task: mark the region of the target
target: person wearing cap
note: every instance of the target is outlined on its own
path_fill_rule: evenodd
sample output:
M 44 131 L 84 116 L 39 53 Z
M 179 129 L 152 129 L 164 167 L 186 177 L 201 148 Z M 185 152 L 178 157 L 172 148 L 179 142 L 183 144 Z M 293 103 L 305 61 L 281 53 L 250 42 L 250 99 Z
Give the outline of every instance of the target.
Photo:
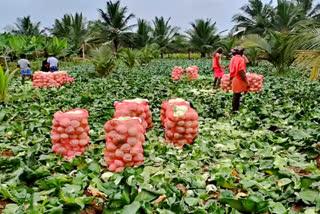
M 212 68 L 215 74 L 215 78 L 214 83 L 215 88 L 218 88 L 221 82 L 221 79 L 224 74 L 224 68 L 221 64 L 221 54 L 223 53 L 223 49 L 221 47 L 217 49 L 213 56 L 213 64 Z
M 234 93 L 232 102 L 233 112 L 237 112 L 238 111 L 240 107 L 240 103 L 241 93 L 246 92 L 248 91 L 249 87 L 249 85 L 246 76 L 246 66 L 247 62 L 245 58 L 243 56 L 244 52 L 244 48 L 242 47 L 238 47 L 236 48 L 235 49 L 235 55 L 232 59 L 231 63 L 230 64 L 230 78 L 232 78 L 232 89 Z
M 237 54 L 237 50 L 235 49 L 236 48 L 232 49 L 231 53 L 232 57 L 229 64 L 230 79 L 232 79 L 234 77 L 234 73 L 232 69 L 232 66 L 231 66 L 233 63 L 234 56 L 238 55 Z

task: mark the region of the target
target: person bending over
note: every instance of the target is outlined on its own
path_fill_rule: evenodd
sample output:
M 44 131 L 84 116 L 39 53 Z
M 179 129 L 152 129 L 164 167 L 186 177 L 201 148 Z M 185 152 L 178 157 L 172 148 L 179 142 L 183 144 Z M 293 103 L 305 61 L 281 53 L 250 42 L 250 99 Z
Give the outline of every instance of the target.
M 50 63 L 48 63 L 48 53 L 47 55 L 46 53 L 45 58 L 42 62 L 42 64 L 41 71 L 44 72 L 49 72 L 50 70 Z
M 51 72 L 55 72 L 59 70 L 58 65 L 59 62 L 57 58 L 52 54 L 51 54 L 47 61 L 48 62 L 50 66 L 50 70 Z

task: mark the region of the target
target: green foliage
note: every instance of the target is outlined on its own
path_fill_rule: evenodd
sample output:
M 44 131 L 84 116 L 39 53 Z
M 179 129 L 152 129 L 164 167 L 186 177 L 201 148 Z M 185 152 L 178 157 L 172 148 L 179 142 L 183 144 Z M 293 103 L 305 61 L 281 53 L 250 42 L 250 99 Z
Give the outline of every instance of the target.
M 53 54 L 58 57 L 65 56 L 66 54 L 66 49 L 68 46 L 68 42 L 65 40 L 61 40 L 56 37 L 53 37 L 53 39 L 48 41 L 47 40 L 46 49 L 49 54 Z
M 69 47 L 71 54 L 75 54 L 76 56 L 80 51 L 83 57 L 85 57 L 86 48 L 88 47 L 90 42 L 90 41 L 94 39 L 91 37 L 91 33 L 88 27 L 88 24 L 82 14 L 83 13 L 75 13 L 75 15 L 69 14 L 64 15 L 64 17 L 60 20 L 56 19 L 53 27 L 51 30 L 52 34 L 57 37 L 68 41 Z
M 142 19 L 138 19 L 138 23 L 137 26 L 138 28 L 136 33 L 135 34 L 135 40 L 134 38 L 135 47 L 139 49 L 146 47 L 149 43 L 150 44 L 152 37 L 151 39 L 152 28 L 148 22 L 146 20 Z
M 1 101 L 4 102 L 6 100 L 8 87 L 9 87 L 9 84 L 15 73 L 15 71 L 11 72 L 8 69 L 5 73 L 0 65 L 0 93 Z
M 255 72 L 264 75 L 264 91 L 259 94 L 246 94 L 239 114 L 232 116 L 232 94 L 213 89 L 214 80 L 211 70 L 211 60 L 163 60 L 154 61 L 146 66 L 137 67 L 130 72 L 123 64 L 119 64 L 119 69 L 105 77 L 97 77 L 93 65 L 66 65 L 61 69 L 69 71 L 69 75 L 76 79 L 75 83 L 60 88 L 34 89 L 28 84 L 21 86 L 18 78 L 14 78 L 9 85 L 10 98 L 0 110 L 0 155 L 5 150 L 12 150 L 14 157 L 0 156 L 0 198 L 10 198 L 11 204 L 5 209 L 5 213 L 79 213 L 85 209 L 91 210 L 94 203 L 101 204 L 105 213 L 187 213 L 253 213 L 264 212 L 266 207 L 269 213 L 290 213 L 292 208 L 302 206 L 299 214 L 319 213 L 320 172 L 314 160 L 320 153 L 318 146 L 320 129 L 319 122 L 320 84 L 315 81 L 310 81 L 295 70 L 283 75 L 273 74 L 270 66 L 249 67 L 247 72 Z M 103 124 L 114 117 L 114 102 L 137 97 L 141 97 L 149 100 L 153 116 L 154 127 L 147 131 L 146 140 L 143 146 L 145 158 L 144 165 L 136 168 L 127 168 L 123 173 L 110 173 L 107 169 L 102 155 L 105 149 Z M 90 135 L 91 141 L 84 155 L 71 162 L 66 162 L 52 152 L 50 135 L 53 114 L 57 111 L 64 111 L 80 107 L 89 110 Z M 173 97 L 180 97 L 192 102 L 200 117 L 199 135 L 194 144 L 178 149 L 165 143 L 164 137 L 165 133 L 159 119 L 159 113 L 162 101 L 167 100 Z M 187 67 L 191 65 L 199 66 L 200 80 L 191 82 L 187 81 L 172 82 L 170 75 L 174 66 Z M 106 195 L 106 199 L 86 195 L 88 186 Z M 161 203 L 154 203 L 162 194 L 167 196 Z M 186 188 L 185 194 L 181 190 L 181 184 Z
M 112 49 L 108 46 L 104 45 L 106 46 L 102 46 L 97 49 L 92 50 L 91 54 L 92 58 L 92 61 L 95 66 L 96 71 L 98 75 L 105 76 L 109 75 L 110 72 L 115 69 L 117 65 L 117 61 L 115 56 L 113 53 Z
M 11 32 L 16 35 L 34 36 L 37 36 L 43 33 L 43 31 L 40 31 L 40 22 L 34 23 L 32 23 L 31 18 L 30 16 L 26 16 L 28 17 L 17 18 L 17 22 L 15 24 L 16 29 L 15 29 Z
M 158 45 L 160 49 L 160 53 L 162 58 L 163 58 L 163 54 L 167 52 L 168 49 L 170 44 L 173 40 L 175 36 L 175 35 L 178 31 L 178 28 L 170 25 L 169 23 L 171 19 L 172 18 L 168 18 L 166 21 L 162 16 L 160 17 L 155 17 L 155 20 L 154 18 L 153 22 L 152 41 Z
M 128 7 L 121 7 L 120 1 L 113 2 L 108 0 L 106 10 L 99 9 L 99 11 L 102 21 L 97 22 L 96 25 L 100 32 L 99 39 L 103 42 L 107 42 L 111 41 L 113 45 L 114 52 L 117 53 L 121 44 L 124 40 L 128 39 L 129 31 L 136 25 L 129 25 L 128 27 L 128 22 L 135 16 L 132 14 L 127 15 Z
M 142 48 L 139 52 L 139 56 L 138 60 L 140 65 L 148 64 L 149 63 L 154 59 L 160 58 L 159 57 L 160 53 L 159 46 L 156 44 L 152 44 Z
M 244 34 L 263 34 L 265 33 L 267 29 L 271 27 L 270 18 L 272 17 L 273 13 L 273 9 L 271 5 L 271 0 L 269 4 L 265 4 L 260 0 L 249 0 L 247 4 L 240 8 L 243 13 L 240 13 L 233 16 L 233 20 L 236 24 L 234 28 L 235 34 L 241 35 Z
M 128 48 L 121 48 L 119 51 L 119 55 L 122 60 L 122 61 L 130 70 L 134 69 L 132 68 L 140 62 L 138 62 L 139 52 L 136 50 L 135 50 Z
M 188 30 L 187 33 L 189 37 L 191 45 L 192 45 L 194 50 L 198 51 L 201 53 L 201 57 L 205 57 L 207 53 L 212 52 L 217 46 L 217 42 L 218 42 L 220 38 L 218 34 L 217 33 L 216 23 L 211 23 L 210 19 L 205 20 L 201 19 L 199 19 L 194 22 L 195 23 L 191 23 L 192 29 Z
M 287 71 L 289 67 L 294 61 L 294 52 L 289 45 L 289 36 L 283 33 L 269 32 L 267 36 L 264 38 L 258 35 L 247 35 L 244 40 L 242 44 L 244 47 L 251 48 L 255 48 L 259 51 L 258 55 L 259 59 L 265 60 L 271 63 L 275 67 L 277 71 L 281 73 Z

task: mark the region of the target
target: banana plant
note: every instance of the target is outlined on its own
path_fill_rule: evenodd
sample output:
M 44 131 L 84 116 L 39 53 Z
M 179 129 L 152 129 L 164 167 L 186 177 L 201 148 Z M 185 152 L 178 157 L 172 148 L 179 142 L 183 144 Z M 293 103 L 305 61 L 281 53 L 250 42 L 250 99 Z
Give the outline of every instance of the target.
M 5 102 L 7 93 L 8 86 L 15 73 L 18 70 L 16 70 L 12 72 L 11 73 L 8 69 L 5 73 L 0 65 L 0 96 L 2 102 Z
M 56 37 L 53 37 L 53 39 L 48 41 L 46 45 L 46 47 L 47 51 L 51 54 L 53 54 L 59 57 L 61 56 L 65 56 L 67 50 L 68 44 L 66 40 L 60 40 Z

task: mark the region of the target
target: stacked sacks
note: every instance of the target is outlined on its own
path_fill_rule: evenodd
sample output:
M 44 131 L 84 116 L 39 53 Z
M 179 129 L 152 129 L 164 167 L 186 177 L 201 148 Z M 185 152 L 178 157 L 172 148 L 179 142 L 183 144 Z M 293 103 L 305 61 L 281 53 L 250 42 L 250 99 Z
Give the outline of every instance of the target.
M 145 129 L 149 128 L 153 126 L 152 119 L 152 114 L 148 104 L 148 101 L 144 99 L 136 98 L 138 99 L 126 100 L 125 100 L 121 102 L 115 102 L 115 106 L 116 110 L 114 116 L 114 118 L 125 117 L 137 117 L 141 119 L 142 120 L 142 124 Z
M 179 67 L 174 67 L 174 68 L 171 75 L 173 81 L 177 81 L 182 78 L 182 77 L 184 73 L 184 72 L 183 68 Z
M 161 106 L 160 117 L 162 124 L 162 126 L 164 126 L 166 118 L 167 118 L 167 109 L 173 105 L 173 104 L 180 105 L 190 106 L 189 102 L 188 102 L 181 98 L 174 98 L 172 99 L 171 99 L 167 101 L 163 101 Z
M 62 154 L 66 160 L 72 160 L 76 156 L 80 156 L 86 151 L 86 147 L 89 143 L 90 139 L 88 133 L 90 129 L 88 122 L 88 116 L 89 118 L 88 112 L 84 109 L 75 109 L 69 111 L 65 113 L 59 111 L 55 113 L 52 123 L 53 124 L 51 133 L 52 145 L 52 149 L 57 155 Z
M 198 67 L 196 66 L 191 66 L 186 69 L 187 75 L 188 80 L 198 80 L 199 75 L 198 74 Z
M 127 167 L 139 166 L 143 164 L 144 159 L 143 148 L 143 144 L 145 140 L 144 133 L 145 135 L 145 128 L 142 126 L 140 118 L 124 117 L 119 117 L 118 119 L 114 119 L 107 122 L 104 126 L 106 133 L 105 137 L 106 143 L 106 149 L 104 155 L 106 163 L 110 171 L 115 172 L 121 172 Z
M 263 85 L 263 79 L 264 79 L 263 75 L 261 75 L 254 73 L 247 73 L 246 76 L 248 83 L 250 87 L 248 91 L 249 92 L 254 92 L 258 93 L 262 91 Z M 232 90 L 232 80 L 230 80 L 230 75 L 228 74 L 224 74 L 221 80 L 221 87 L 224 91 L 228 92 L 228 91 Z
M 224 74 L 221 79 L 221 87 L 224 91 L 228 92 L 228 91 L 232 90 L 232 80 L 230 78 L 230 74 Z
M 63 85 L 63 84 L 68 82 L 68 75 L 67 71 L 61 71 L 57 72 L 54 72 L 53 75 L 54 79 L 59 85 Z
M 192 144 L 195 138 L 197 137 L 198 133 L 199 118 L 197 112 L 189 106 L 173 104 L 167 110 L 167 118 L 165 121 L 165 133 L 166 143 L 171 143 L 178 147 L 182 147 L 187 144 Z
M 35 88 L 54 87 L 58 87 L 68 82 L 68 76 L 67 71 L 61 71 L 57 72 L 53 72 L 55 73 L 47 72 L 35 72 L 34 75 L 33 80 L 33 84 Z
M 57 87 L 60 85 L 54 80 L 53 73 L 37 72 L 35 72 L 33 78 L 33 85 L 35 88 L 52 87 Z
M 262 91 L 263 83 L 263 79 L 264 79 L 263 75 L 260 75 L 255 73 L 251 73 L 246 75 L 247 76 L 247 80 L 249 84 L 250 88 L 249 87 L 249 92 L 254 92 L 258 93 Z

